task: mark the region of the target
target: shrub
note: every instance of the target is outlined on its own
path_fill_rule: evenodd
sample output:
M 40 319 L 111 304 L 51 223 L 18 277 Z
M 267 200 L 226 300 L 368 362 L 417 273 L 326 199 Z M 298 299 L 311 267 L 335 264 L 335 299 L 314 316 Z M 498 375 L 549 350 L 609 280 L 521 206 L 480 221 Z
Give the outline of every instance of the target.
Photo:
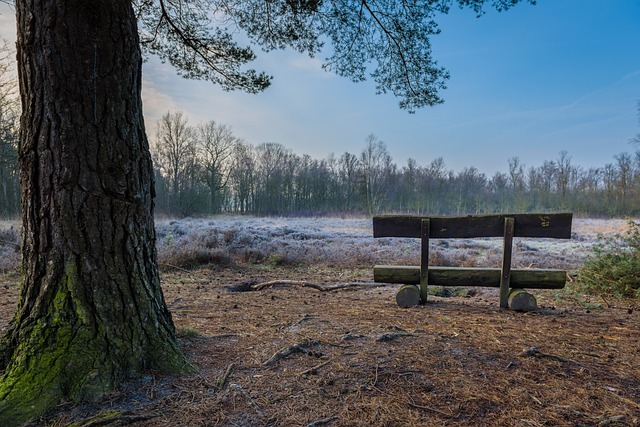
M 224 266 L 234 264 L 229 255 L 225 250 L 218 248 L 209 248 L 202 242 L 195 239 L 188 241 L 180 241 L 178 244 L 166 245 L 161 246 L 158 251 L 158 264 L 164 268 L 193 268 L 208 265 L 213 265 Z
M 585 261 L 578 275 L 578 283 L 588 293 L 621 297 L 627 297 L 640 296 L 640 225 L 629 219 L 628 228 L 624 234 L 617 234 L 610 237 L 598 236 L 598 243 L 593 246 L 592 253 Z

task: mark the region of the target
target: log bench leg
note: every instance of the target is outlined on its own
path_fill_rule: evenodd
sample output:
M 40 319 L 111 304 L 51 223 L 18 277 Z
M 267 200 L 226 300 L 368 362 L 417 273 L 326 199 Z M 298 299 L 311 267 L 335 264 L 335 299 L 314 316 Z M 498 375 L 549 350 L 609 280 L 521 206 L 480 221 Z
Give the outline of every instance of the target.
M 419 286 L 408 284 L 402 286 L 396 295 L 396 302 L 399 307 L 406 308 L 415 306 L 419 305 L 421 299 Z
M 504 229 L 503 252 L 500 283 L 500 308 L 508 308 L 508 300 L 510 284 L 512 251 L 512 246 L 515 222 L 513 218 L 505 218 Z
M 430 219 L 422 219 L 421 224 L 421 258 L 420 281 L 420 303 L 426 304 L 428 296 L 428 274 L 429 252 L 430 226 Z
M 537 310 L 537 302 L 535 296 L 529 293 L 523 289 L 511 289 L 508 299 L 508 307 L 513 310 L 526 312 L 533 311 Z

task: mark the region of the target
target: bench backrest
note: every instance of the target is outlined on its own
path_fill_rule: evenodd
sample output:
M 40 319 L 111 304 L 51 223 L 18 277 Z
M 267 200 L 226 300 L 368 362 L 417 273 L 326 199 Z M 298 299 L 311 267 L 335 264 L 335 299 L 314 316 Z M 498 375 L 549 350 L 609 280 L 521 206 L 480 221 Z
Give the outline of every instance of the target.
M 422 240 L 420 261 L 420 300 L 426 302 L 428 292 L 429 272 L 429 240 L 433 238 L 470 238 L 503 237 L 503 249 L 499 280 L 500 296 L 500 307 L 507 307 L 511 280 L 511 268 L 512 246 L 513 237 L 527 237 L 569 239 L 571 235 L 572 213 L 551 214 L 475 215 L 452 217 L 392 216 L 378 216 L 373 218 L 373 227 L 374 237 L 399 237 L 418 238 Z M 468 269 L 467 274 L 475 274 L 477 269 Z M 561 274 L 562 287 L 564 285 L 564 274 Z
M 399 216 L 400 215 L 379 216 L 373 217 L 373 229 L 374 237 L 398 237 L 421 238 L 421 220 L 428 218 L 430 222 L 429 238 L 463 238 L 504 237 L 504 230 L 505 218 L 514 218 L 514 237 L 556 238 L 561 239 L 569 239 L 571 235 L 572 213 L 559 213 L 557 214 L 524 214 L 502 215 L 475 215 L 469 216 L 447 217 Z

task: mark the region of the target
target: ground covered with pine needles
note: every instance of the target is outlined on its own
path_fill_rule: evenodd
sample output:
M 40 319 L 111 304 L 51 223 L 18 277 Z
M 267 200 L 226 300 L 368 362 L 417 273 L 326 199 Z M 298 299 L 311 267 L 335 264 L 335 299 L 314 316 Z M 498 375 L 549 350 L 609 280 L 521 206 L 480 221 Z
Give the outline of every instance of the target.
M 66 404 L 34 425 L 67 426 L 128 425 L 153 426 L 640 426 L 640 308 L 637 300 L 590 300 L 569 291 L 535 291 L 540 308 L 538 312 L 522 313 L 499 309 L 496 290 L 482 289 L 458 297 L 431 297 L 427 305 L 406 309 L 397 308 L 394 297 L 397 286 L 351 286 L 329 292 L 291 283 L 268 286 L 251 291 L 246 283 L 293 280 L 324 285 L 372 281 L 371 267 L 234 265 L 187 270 L 176 269 L 162 273 L 163 288 L 186 354 L 197 370 L 197 375 L 173 378 L 149 376 L 134 383 L 125 384 L 101 403 L 80 405 Z M 19 274 L 10 272 L 0 275 L 0 326 L 6 327 L 16 303 Z

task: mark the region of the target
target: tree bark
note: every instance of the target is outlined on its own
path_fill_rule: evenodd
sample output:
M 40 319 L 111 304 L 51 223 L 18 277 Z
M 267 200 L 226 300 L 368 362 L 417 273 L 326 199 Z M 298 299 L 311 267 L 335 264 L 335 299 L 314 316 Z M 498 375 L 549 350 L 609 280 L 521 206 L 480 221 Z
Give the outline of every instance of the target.
M 17 313 L 1 343 L 0 354 L 0 425 L 16 425 L 45 412 L 63 400 L 95 400 L 125 380 L 147 372 L 178 373 L 187 365 L 176 343 L 175 329 L 160 287 L 156 261 L 153 215 L 153 176 L 151 159 L 144 128 L 141 97 L 141 58 L 136 21 L 130 0 L 17 0 L 16 5 L 18 29 L 18 64 L 22 109 L 19 153 L 23 230 L 23 280 Z

